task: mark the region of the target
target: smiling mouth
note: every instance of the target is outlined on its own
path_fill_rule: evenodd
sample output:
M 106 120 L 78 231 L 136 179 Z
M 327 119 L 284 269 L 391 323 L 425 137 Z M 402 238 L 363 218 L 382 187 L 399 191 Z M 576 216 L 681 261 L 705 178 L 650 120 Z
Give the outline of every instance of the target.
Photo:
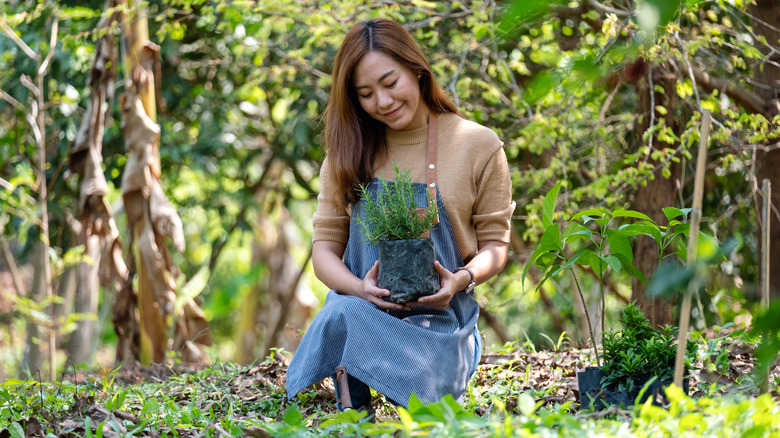
M 383 114 L 384 117 L 392 117 L 398 114 L 402 106 L 399 106 L 399 107 L 387 113 Z

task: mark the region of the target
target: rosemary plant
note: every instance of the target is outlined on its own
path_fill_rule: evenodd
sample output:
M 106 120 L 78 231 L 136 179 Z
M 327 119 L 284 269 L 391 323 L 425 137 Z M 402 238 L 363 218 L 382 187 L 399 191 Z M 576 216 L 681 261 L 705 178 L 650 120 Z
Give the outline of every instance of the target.
M 357 188 L 361 198 L 365 200 L 365 217 L 355 219 L 359 224 L 365 237 L 371 245 L 375 245 L 384 240 L 405 240 L 418 238 L 431 228 L 438 214 L 438 208 L 435 202 L 429 204 L 427 208 L 418 209 L 415 202 L 415 192 L 410 173 L 402 170 L 394 162 L 395 179 L 391 182 L 383 179 L 379 179 L 380 187 L 375 197 L 369 190 L 366 183 Z

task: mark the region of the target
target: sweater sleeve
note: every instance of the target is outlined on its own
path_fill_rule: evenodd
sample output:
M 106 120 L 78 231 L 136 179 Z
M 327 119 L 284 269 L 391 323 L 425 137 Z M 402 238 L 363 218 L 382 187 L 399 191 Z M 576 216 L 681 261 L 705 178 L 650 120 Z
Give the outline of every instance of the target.
M 515 207 L 515 203 L 512 199 L 511 182 L 506 155 L 503 148 L 499 147 L 489 158 L 477 182 L 477 189 L 472 218 L 472 222 L 475 229 L 478 242 L 493 241 L 508 243 L 510 239 L 510 229 L 511 217 Z
M 336 193 L 333 189 L 334 185 L 333 175 L 330 171 L 327 158 L 323 162 L 320 173 L 320 185 L 321 189 L 317 199 L 318 199 L 317 209 L 313 217 L 313 241 L 334 241 L 346 244 L 349 234 L 349 230 L 350 218 L 343 200 L 343 194 Z

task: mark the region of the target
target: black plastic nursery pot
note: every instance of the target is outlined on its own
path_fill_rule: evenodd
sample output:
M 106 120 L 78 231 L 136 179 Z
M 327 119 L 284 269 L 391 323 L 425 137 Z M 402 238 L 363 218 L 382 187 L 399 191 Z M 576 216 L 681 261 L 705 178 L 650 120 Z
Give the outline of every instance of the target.
M 435 254 L 433 240 L 429 237 L 425 238 L 402 240 L 390 240 L 380 242 L 378 247 L 379 257 L 379 270 L 378 277 L 379 287 L 387 289 L 392 293 L 388 296 L 382 297 L 387 301 L 403 304 L 410 301 L 414 301 L 423 296 L 432 295 L 438 291 L 439 286 L 438 275 L 434 266 Z
M 584 410 L 592 408 L 598 412 L 610 406 L 633 406 L 639 394 L 650 377 L 637 383 L 632 391 L 619 391 L 608 388 L 602 388 L 601 381 L 604 374 L 599 367 L 588 367 L 583 371 L 577 371 L 577 378 L 580 407 Z M 664 402 L 668 401 L 663 390 L 673 382 L 669 381 L 662 381 L 655 380 L 648 387 L 639 402 L 644 403 L 647 399 L 652 397 L 653 404 L 659 406 Z M 688 379 L 683 380 L 683 391 L 687 396 L 689 389 Z

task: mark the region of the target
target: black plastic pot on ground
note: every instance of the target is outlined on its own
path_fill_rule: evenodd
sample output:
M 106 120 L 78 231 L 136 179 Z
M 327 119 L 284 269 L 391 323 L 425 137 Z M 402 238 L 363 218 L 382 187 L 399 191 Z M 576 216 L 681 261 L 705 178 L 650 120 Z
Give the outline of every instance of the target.
M 632 406 L 647 382 L 652 377 L 650 376 L 637 382 L 632 391 L 620 391 L 609 388 L 602 388 L 601 380 L 604 375 L 603 371 L 597 367 L 588 367 L 583 371 L 577 371 L 577 380 L 580 406 L 583 411 L 592 408 L 598 412 L 610 406 Z M 647 399 L 652 397 L 653 405 L 660 406 L 668 401 L 665 394 L 664 389 L 672 383 L 671 381 L 663 381 L 654 380 L 649 386 L 638 403 L 644 403 Z M 689 382 L 684 378 L 683 385 L 683 391 L 687 396 L 689 389 Z
M 405 240 L 391 240 L 379 242 L 379 270 L 378 277 L 379 287 L 388 289 L 392 294 L 383 298 L 387 301 L 403 304 L 410 301 L 414 301 L 423 296 L 432 295 L 438 291 L 439 286 L 438 275 L 434 266 L 435 254 L 433 241 L 430 237 Z

